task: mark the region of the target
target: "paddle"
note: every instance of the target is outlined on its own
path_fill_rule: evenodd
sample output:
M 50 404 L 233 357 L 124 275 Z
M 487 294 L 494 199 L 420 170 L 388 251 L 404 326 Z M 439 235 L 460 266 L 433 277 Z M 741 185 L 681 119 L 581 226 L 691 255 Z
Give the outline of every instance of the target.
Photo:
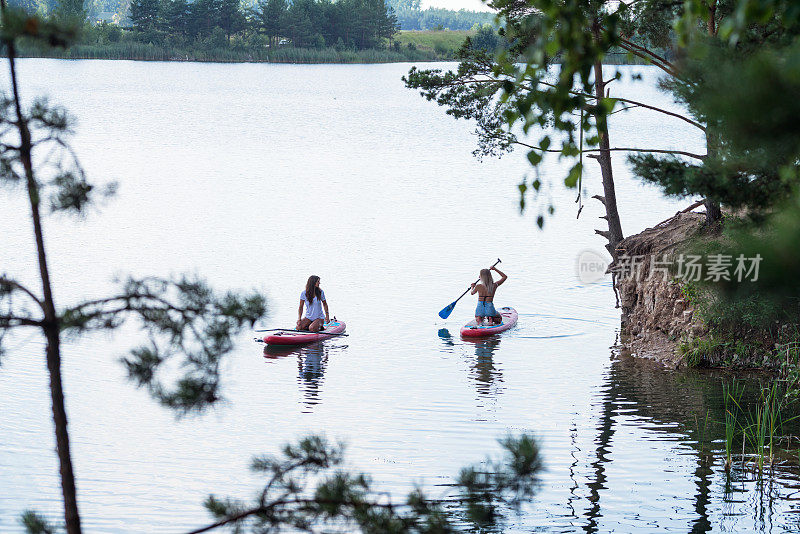
M 439 316 L 443 319 L 447 319 L 453 310 L 457 302 L 464 296 L 473 288 L 469 287 L 464 293 L 453 302 L 439 312 Z M 492 267 L 496 267 L 495 266 L 502 261 L 498 257 L 498 259 Z M 479 278 L 476 283 L 480 281 Z

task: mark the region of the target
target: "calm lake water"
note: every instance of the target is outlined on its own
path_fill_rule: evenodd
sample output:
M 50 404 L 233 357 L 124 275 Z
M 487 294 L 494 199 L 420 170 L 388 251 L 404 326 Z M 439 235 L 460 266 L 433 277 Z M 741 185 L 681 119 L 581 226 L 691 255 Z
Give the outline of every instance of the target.
M 119 181 L 119 193 L 83 220 L 50 217 L 45 225 L 57 300 L 62 305 L 110 293 L 114 275 L 200 273 L 218 288 L 259 288 L 269 296 L 270 314 L 263 327 L 292 326 L 303 284 L 310 274 L 320 274 L 333 315 L 347 322 L 350 336 L 299 349 L 265 354 L 250 332 L 243 333 L 225 366 L 226 403 L 204 415 L 179 419 L 126 382 L 117 360 L 144 338 L 135 328 L 69 341 L 64 348 L 64 375 L 80 501 L 87 533 L 180 532 L 210 522 L 201 504 L 208 493 L 248 498 L 262 482 L 248 471 L 249 459 L 312 432 L 347 441 L 349 466 L 368 472 L 398 499 L 416 483 L 441 496 L 461 467 L 499 453 L 498 438 L 527 431 L 539 437 L 546 465 L 537 499 L 520 514 L 508 513 L 507 532 L 798 531 L 797 473 L 781 470 L 774 484 L 759 487 L 749 472 L 736 471 L 727 485 L 720 452 L 721 375 L 672 371 L 616 354 L 619 320 L 609 280 L 585 285 L 576 277 L 576 259 L 583 250 L 602 252 L 600 204 L 590 199 L 578 220 L 573 192 L 563 192 L 563 165 L 552 159 L 541 172 L 559 209 L 542 232 L 535 225 L 535 209 L 520 215 L 516 184 L 532 173 L 522 152 L 480 162 L 470 154 L 476 148 L 471 124 L 456 121 L 403 85 L 400 78 L 412 65 L 284 65 L 25 60 L 20 62 L 22 92 L 28 99 L 45 94 L 78 117 L 75 147 L 92 181 Z M 57 518 L 61 507 L 42 339 L 24 331 L 10 339 L 0 374 L 0 532 L 19 532 L 18 515 L 30 507 Z M 520 311 L 519 326 L 495 339 L 478 343 L 461 341 L 457 329 L 471 318 L 475 299 L 464 299 L 446 322 L 436 314 L 498 257 L 509 278 L 495 300 Z M 615 146 L 653 146 L 702 152 L 702 140 L 687 124 L 644 111 L 615 114 L 611 136 Z M 31 232 L 21 192 L 2 191 L 0 269 L 36 284 Z M 614 154 L 620 210 L 626 235 L 656 224 L 690 203 L 668 200 L 630 177 L 621 154 Z M 624 67 L 625 78 L 611 86 L 616 93 L 671 105 L 656 88 L 656 70 Z M 591 163 L 584 181 L 587 197 L 601 192 L 598 170 Z

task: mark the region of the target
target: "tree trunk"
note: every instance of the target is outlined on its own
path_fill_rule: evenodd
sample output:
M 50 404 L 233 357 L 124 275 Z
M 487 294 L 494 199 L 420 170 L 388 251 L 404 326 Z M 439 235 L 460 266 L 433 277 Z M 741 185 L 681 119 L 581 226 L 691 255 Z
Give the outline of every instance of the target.
M 706 224 L 714 223 L 722 218 L 721 208 L 720 204 L 710 199 L 705 199 L 704 204 L 706 211 Z
M 56 445 L 59 460 L 62 491 L 64 505 L 66 530 L 68 534 L 81 534 L 81 528 L 77 502 L 77 494 L 70 450 L 67 418 L 61 376 L 60 333 L 60 323 L 56 312 L 49 275 L 39 208 L 40 202 L 40 193 L 33 169 L 31 136 L 27 121 L 23 114 L 16 76 L 15 61 L 15 47 L 13 41 L 6 42 L 18 129 L 20 134 L 20 158 L 24 167 L 34 229 L 39 267 L 44 299 L 44 330 L 47 342 L 46 354 L 50 383 L 53 419 L 55 427 Z
M 706 210 L 706 224 L 714 223 L 722 218 L 722 214 L 720 204 L 710 199 L 705 199 L 704 203 Z M 707 23 L 707 30 L 710 37 L 715 37 L 717 33 L 716 18 L 717 0 L 712 0 L 709 5 L 709 17 Z M 712 135 L 706 132 L 707 155 L 711 156 L 714 151 L 714 140 Z
M 600 141 L 600 151 L 597 159 L 600 165 L 604 195 L 603 201 L 606 211 L 606 218 L 608 225 L 608 232 L 601 232 L 608 240 L 607 249 L 611 255 L 613 260 L 617 260 L 617 246 L 623 238 L 623 234 L 617 206 L 609 140 L 607 122 L 605 118 L 598 115 L 596 120 Z M 595 93 L 598 107 L 605 95 L 605 83 L 603 77 L 601 61 L 597 61 L 594 66 L 595 84 Z M 596 29 L 596 36 L 599 29 Z
M 66 530 L 68 534 L 82 534 L 77 499 L 77 494 L 71 457 L 68 424 L 61 378 L 61 363 L 59 326 L 56 322 L 55 326 L 46 327 L 47 347 L 47 365 L 50 376 L 50 384 L 53 418 L 55 426 L 56 443 L 60 466 L 60 472 L 65 515 Z

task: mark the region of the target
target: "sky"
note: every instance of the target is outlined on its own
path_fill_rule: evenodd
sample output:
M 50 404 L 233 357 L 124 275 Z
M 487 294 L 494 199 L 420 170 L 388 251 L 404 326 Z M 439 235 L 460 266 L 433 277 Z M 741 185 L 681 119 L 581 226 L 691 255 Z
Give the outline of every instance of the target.
M 455 10 L 462 9 L 488 11 L 488 9 L 484 3 L 480 0 L 422 0 L 421 4 L 423 9 L 430 7 L 437 7 Z

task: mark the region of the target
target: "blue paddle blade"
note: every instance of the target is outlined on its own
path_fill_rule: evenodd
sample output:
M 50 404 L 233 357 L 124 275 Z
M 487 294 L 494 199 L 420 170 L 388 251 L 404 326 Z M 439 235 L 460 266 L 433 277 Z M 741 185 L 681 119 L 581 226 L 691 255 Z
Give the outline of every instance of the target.
M 453 302 L 439 312 L 439 316 L 443 319 L 447 319 L 453 310 L 455 306 L 456 302 Z

